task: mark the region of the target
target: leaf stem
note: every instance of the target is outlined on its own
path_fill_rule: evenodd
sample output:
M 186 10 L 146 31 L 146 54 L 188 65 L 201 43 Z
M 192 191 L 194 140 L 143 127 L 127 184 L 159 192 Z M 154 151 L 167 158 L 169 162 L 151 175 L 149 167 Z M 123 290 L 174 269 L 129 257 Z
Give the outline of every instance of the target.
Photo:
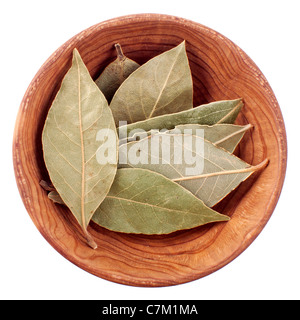
M 123 61 L 127 58 L 126 57 L 123 52 L 120 44 L 118 42 L 116 45 L 115 43 L 115 47 L 117 54 L 117 58 L 118 56 L 119 61 Z
M 97 249 L 97 245 L 93 238 L 87 231 L 88 230 L 84 230 L 87 244 L 93 249 Z
M 267 158 L 259 164 L 255 166 L 250 166 L 246 168 L 237 170 L 229 170 L 225 171 L 215 172 L 210 173 L 201 175 L 184 177 L 172 179 L 172 181 L 178 182 L 179 181 L 184 181 L 198 179 L 205 178 L 222 175 L 235 174 L 239 173 L 254 172 L 260 170 L 264 168 L 268 165 L 269 161 L 269 159 Z

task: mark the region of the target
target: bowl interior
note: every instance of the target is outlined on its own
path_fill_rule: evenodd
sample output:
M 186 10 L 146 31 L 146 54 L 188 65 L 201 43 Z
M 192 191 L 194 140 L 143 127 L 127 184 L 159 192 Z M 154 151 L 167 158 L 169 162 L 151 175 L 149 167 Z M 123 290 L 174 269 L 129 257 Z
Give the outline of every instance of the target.
M 38 72 L 28 88 L 21 105 L 16 123 L 14 138 L 14 165 L 18 187 L 27 210 L 38 229 L 54 248 L 72 262 L 85 270 L 105 279 L 125 284 L 144 286 L 161 286 L 177 284 L 200 278 L 222 267 L 236 257 L 255 239 L 270 217 L 277 202 L 284 180 L 286 161 L 286 139 L 283 121 L 277 101 L 268 83 L 252 60 L 239 48 L 229 40 L 215 31 L 196 23 L 175 17 L 149 14 L 122 17 L 98 24 L 80 33 L 61 46 L 45 63 Z M 85 244 L 80 229 L 68 210 L 51 202 L 46 193 L 39 185 L 40 179 L 49 180 L 43 159 L 41 135 L 46 115 L 59 88 L 61 81 L 71 64 L 72 52 L 74 48 L 78 49 L 94 80 L 98 76 L 107 64 L 115 58 L 114 44 L 119 42 L 127 56 L 141 64 L 153 57 L 177 45 L 186 39 L 186 47 L 193 78 L 194 92 L 194 106 L 213 101 L 239 98 L 243 98 L 245 105 L 236 122 L 240 124 L 252 123 L 255 128 L 245 136 L 237 150 L 241 158 L 251 164 L 257 164 L 266 158 L 270 159 L 269 166 L 260 174 L 255 174 L 221 202 L 216 209 L 232 217 L 229 222 L 205 226 L 164 236 L 129 235 L 108 231 L 91 223 L 88 229 L 98 244 L 98 250 L 89 249 Z

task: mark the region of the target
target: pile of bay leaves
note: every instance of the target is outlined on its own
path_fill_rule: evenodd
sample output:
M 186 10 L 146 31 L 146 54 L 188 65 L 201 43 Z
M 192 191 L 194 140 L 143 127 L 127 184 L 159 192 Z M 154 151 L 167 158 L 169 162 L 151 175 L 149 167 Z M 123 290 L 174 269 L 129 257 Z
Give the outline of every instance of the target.
M 50 108 L 45 123 L 42 135 L 42 141 L 44 158 L 51 182 L 41 181 L 41 185 L 49 192 L 48 197 L 57 203 L 66 205 L 75 217 L 83 230 L 87 242 L 93 249 L 98 246 L 87 230 L 90 220 L 103 227 L 116 232 L 146 234 L 166 234 L 179 230 L 193 228 L 204 224 L 230 220 L 228 216 L 216 212 L 211 208 L 254 172 L 262 168 L 267 164 L 267 159 L 257 166 L 251 166 L 232 154 L 247 130 L 251 128 L 250 124 L 243 126 L 233 124 L 243 105 L 242 99 L 218 101 L 193 108 L 193 87 L 192 78 L 184 41 L 176 47 L 153 58 L 141 66 L 124 55 L 119 44 L 115 45 L 118 57 L 107 66 L 96 81 L 92 79 L 78 51 L 74 48 L 72 63 Z

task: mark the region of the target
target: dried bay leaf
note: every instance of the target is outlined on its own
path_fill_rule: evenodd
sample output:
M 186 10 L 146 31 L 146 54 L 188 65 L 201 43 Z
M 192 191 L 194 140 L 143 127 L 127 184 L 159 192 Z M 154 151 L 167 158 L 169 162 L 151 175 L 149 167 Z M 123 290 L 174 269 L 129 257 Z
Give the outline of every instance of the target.
M 191 129 L 191 134 L 196 135 L 198 130 L 204 130 L 204 135 L 205 139 L 230 152 L 233 152 L 247 130 L 248 130 L 253 126 L 249 124 L 244 126 L 225 124 L 219 124 L 211 126 L 192 124 L 188 125 L 180 125 L 174 128 L 183 134 L 185 129 Z M 65 204 L 61 198 L 54 188 L 50 186 L 47 182 L 41 180 L 41 184 L 45 190 L 50 191 L 48 196 L 54 203 Z M 130 139 L 134 139 L 131 141 L 136 141 L 137 136 L 141 135 L 141 139 L 145 138 L 151 135 L 151 131 L 144 133 L 144 137 L 142 133 L 137 133 Z M 123 143 L 127 143 L 127 138 L 126 141 Z
M 225 124 L 220 124 L 211 126 L 199 125 L 181 125 L 174 128 L 178 130 L 183 134 L 185 129 L 189 129 L 193 135 L 197 135 L 197 129 L 205 130 L 203 134 L 206 140 L 207 140 L 230 152 L 234 150 L 246 131 L 248 130 L 253 126 L 249 125 L 244 126 Z M 172 170 L 170 171 L 170 165 L 172 169 L 172 162 L 169 164 L 164 164 L 164 168 L 157 168 L 156 165 L 150 167 L 147 165 L 141 166 L 144 168 L 149 168 L 154 171 L 161 170 L 157 172 L 159 172 L 167 176 L 175 177 L 172 174 Z M 121 147 L 120 152 L 122 158 L 122 153 L 129 149 L 132 144 L 128 144 L 126 148 L 126 146 Z M 141 144 L 136 144 L 141 153 L 145 147 L 145 143 L 143 146 L 143 141 L 141 141 Z M 62 203 L 59 201 L 57 201 L 57 195 L 51 195 L 55 192 L 49 193 L 49 198 L 54 197 L 55 202 Z M 198 185 L 199 181 L 188 182 L 189 185 L 193 184 Z M 253 172 L 258 169 L 250 166 L 251 172 Z M 140 133 L 136 133 L 131 139 L 135 139 Z M 119 167 L 129 167 L 131 166 L 121 164 Z M 145 132 L 146 136 L 144 138 L 148 136 L 152 132 Z M 179 173 L 185 169 L 183 165 Z M 148 162 L 150 163 L 151 159 L 148 158 Z M 245 172 L 246 175 L 251 173 L 249 172 Z M 221 195 L 222 199 L 225 195 Z M 168 146 L 163 147 L 166 149 Z M 219 174 L 223 174 L 220 171 Z M 220 201 L 218 199 L 214 201 Z M 173 145 L 170 146 L 173 148 Z
M 50 183 L 44 180 L 41 180 L 40 183 L 39 183 L 42 188 L 47 191 L 55 191 L 55 190 L 54 186 Z
M 250 124 L 243 126 L 231 124 L 218 124 L 210 126 L 193 124 L 189 124 L 185 125 L 181 125 L 174 127 L 182 133 L 186 130 L 191 130 L 191 134 L 197 135 L 197 130 L 204 130 L 204 139 L 213 143 L 219 147 L 223 148 L 231 153 L 234 151 L 248 129 L 254 127 Z
M 117 90 L 127 77 L 140 66 L 139 64 L 125 56 L 121 48 L 120 44 L 114 44 L 117 52 L 117 58 L 105 68 L 101 75 L 97 78 L 95 82 L 105 96 L 108 102 L 110 102 L 113 96 Z
M 159 116 L 146 120 L 137 122 L 119 127 L 118 129 L 119 133 L 119 138 L 122 139 L 130 137 L 140 130 L 149 131 L 153 129 L 161 130 L 162 129 L 172 129 L 179 125 L 188 124 L 193 124 L 210 125 L 226 123 L 231 125 L 235 121 L 243 105 L 242 99 L 236 99 L 234 100 L 230 100 L 218 101 L 199 106 L 195 108 L 171 114 L 167 114 Z
M 234 151 L 248 129 L 254 127 L 250 124 L 243 126 L 231 124 L 218 124 L 210 126 L 206 125 L 190 124 L 184 125 L 179 125 L 174 128 L 180 133 L 184 134 L 185 130 L 189 130 L 190 134 L 197 135 L 198 130 L 203 130 L 204 139 L 209 141 L 222 148 L 232 153 Z M 128 142 L 137 141 L 147 137 L 156 132 L 152 130 L 147 132 L 137 132 L 131 137 L 120 140 L 119 143 L 121 145 Z
M 99 164 L 96 157 L 97 151 L 104 143 L 96 140 L 97 132 L 101 129 L 110 130 L 116 134 L 116 129 L 111 111 L 104 96 L 92 79 L 76 48 L 73 52 L 72 65 L 62 81 L 61 87 L 54 100 L 47 116 L 42 135 L 43 150 L 45 163 L 52 183 L 64 202 L 69 208 L 81 226 L 85 234 L 88 243 L 91 247 L 96 248 L 96 244 L 87 231 L 87 227 L 92 216 L 107 194 L 113 182 L 117 168 L 117 159 L 111 163 Z
M 142 169 L 120 169 L 117 173 L 115 180 L 107 196 L 95 213 L 92 219 L 95 223 L 110 230 L 124 233 L 161 234 L 167 234 L 178 230 L 187 229 L 213 222 L 230 220 L 228 216 L 220 214 L 204 205 L 202 201 L 197 198 L 184 188 L 161 175 L 157 173 Z
M 185 42 L 182 42 L 180 45 L 153 58 L 144 64 L 131 74 L 121 85 L 114 95 L 110 105 L 115 120 L 116 126 L 119 126 L 119 121 L 127 121 L 127 123 L 132 123 L 165 114 L 173 113 L 192 108 L 193 104 L 193 89 L 192 78 L 188 60 L 185 49 Z
M 200 136 L 193 136 L 193 140 L 192 151 L 190 145 L 187 146 L 183 143 L 178 145 L 178 142 L 185 140 L 184 135 L 180 134 L 167 133 L 156 133 L 149 137 L 135 142 L 130 142 L 119 147 L 119 155 L 123 162 L 118 166 L 121 168 L 141 168 L 151 170 L 157 172 L 178 183 L 204 202 L 207 206 L 212 207 L 221 200 L 254 172 L 262 168 L 267 164 L 267 160 L 256 166 L 252 166 L 225 150 L 204 139 Z M 151 141 L 156 138 L 160 138 L 156 142 L 159 148 L 159 153 L 155 155 L 157 162 L 153 162 L 153 152 L 151 152 Z M 194 158 L 194 165 L 185 163 L 183 153 L 191 151 Z M 192 175 L 187 174 L 187 168 L 194 169 L 201 165 L 201 174 Z M 140 156 L 137 162 L 124 161 L 124 159 L 129 159 L 132 152 L 137 152 Z M 183 161 L 178 161 L 178 147 L 181 152 L 180 156 Z M 204 148 L 198 151 L 195 145 L 202 145 Z M 169 139 L 164 139 L 164 137 L 169 137 Z
M 55 189 L 54 191 L 50 191 L 48 194 L 48 198 L 52 200 L 55 204 L 56 203 L 60 204 L 65 205 L 65 204 L 61 197 Z

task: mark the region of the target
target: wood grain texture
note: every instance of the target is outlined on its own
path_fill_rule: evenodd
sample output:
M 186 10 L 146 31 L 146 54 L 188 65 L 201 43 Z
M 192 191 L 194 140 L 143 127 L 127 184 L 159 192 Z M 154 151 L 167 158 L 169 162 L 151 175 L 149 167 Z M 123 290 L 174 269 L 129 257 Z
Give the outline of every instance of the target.
M 119 283 L 138 286 L 163 286 L 179 284 L 203 277 L 219 269 L 231 261 L 247 248 L 260 232 L 272 214 L 280 194 L 285 174 L 287 155 L 286 135 L 282 115 L 275 97 L 267 81 L 255 64 L 242 50 L 224 36 L 202 25 L 183 19 L 165 15 L 143 14 L 122 17 L 100 23 L 78 34 L 63 45 L 45 62 L 32 81 L 23 99 L 16 122 L 13 145 L 13 157 L 16 179 L 21 196 L 28 212 L 39 231 L 56 250 L 77 266 L 97 276 Z M 94 79 L 96 79 L 107 64 L 115 58 L 114 44 L 119 42 L 127 56 L 141 64 L 153 57 L 179 44 L 185 38 L 194 84 L 194 106 L 217 100 L 243 98 L 245 105 L 236 122 L 242 125 L 250 123 L 255 126 L 243 139 L 237 151 L 242 159 L 254 165 L 268 157 L 270 162 L 267 168 L 260 174 L 254 174 L 236 190 L 217 205 L 217 210 L 231 217 L 229 222 L 214 224 L 162 236 L 149 236 L 115 233 L 96 226 L 92 222 L 88 228 L 98 245 L 98 250 L 93 250 L 86 246 L 83 235 L 75 220 L 67 209 L 53 203 L 39 184 L 40 179 L 48 180 L 42 153 L 41 134 L 47 113 L 58 90 L 63 77 L 71 65 L 72 51 L 76 46 Z

